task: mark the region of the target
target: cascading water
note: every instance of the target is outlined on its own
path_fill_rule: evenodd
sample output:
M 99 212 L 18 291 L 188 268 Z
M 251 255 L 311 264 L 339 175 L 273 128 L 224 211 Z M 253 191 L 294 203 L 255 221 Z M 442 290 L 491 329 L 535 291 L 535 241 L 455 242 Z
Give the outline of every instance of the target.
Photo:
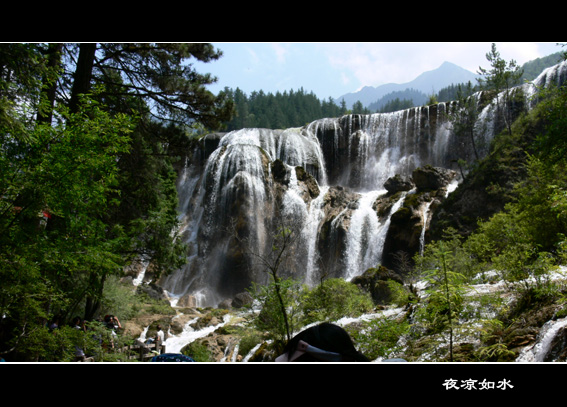
M 421 233 L 420 238 L 420 255 L 423 256 L 425 244 L 425 235 L 428 225 L 429 216 L 429 212 L 431 205 L 434 201 L 428 201 L 430 202 L 426 202 L 423 206 L 422 213 L 422 220 L 423 224 Z
M 554 361 L 551 359 L 552 346 L 553 342 L 561 331 L 566 329 L 567 325 L 567 318 L 563 318 L 556 320 L 552 320 L 545 323 L 534 345 L 524 349 L 516 360 L 516 362 L 539 362 Z
M 347 234 L 347 238 L 345 254 L 345 268 L 347 271 L 344 277 L 346 280 L 350 280 L 354 277 L 359 275 L 369 268 L 374 267 L 381 262 L 382 251 L 392 213 L 395 213 L 400 207 L 408 193 L 403 193 L 401 197 L 393 206 L 389 214 L 384 222 L 381 223 L 376 212 L 372 207 L 377 198 L 381 195 L 385 195 L 386 191 L 372 191 L 362 194 L 358 204 L 358 208 L 353 212 L 350 227 Z
M 324 216 L 323 206 L 325 197 L 328 190 L 328 186 L 323 186 L 318 197 L 311 202 L 307 215 L 305 226 L 302 232 L 302 238 L 305 243 L 307 250 L 307 255 L 306 274 L 305 279 L 306 283 L 312 285 L 316 284 L 315 274 L 318 269 L 317 260 L 316 244 L 319 225 Z
M 307 284 L 317 283 L 317 245 L 320 223 L 325 216 L 326 196 L 332 183 L 342 185 L 360 196 L 357 210 L 345 207 L 331 223 L 333 230 L 343 225 L 342 216 L 351 223 L 347 233 L 343 258 L 331 259 L 344 265 L 342 277 L 350 279 L 379 264 L 390 217 L 404 201 L 399 200 L 386 219 L 380 221 L 372 206 L 377 198 L 385 193 L 383 185 L 387 179 L 397 174 L 408 174 L 424 162 L 442 166 L 446 160 L 451 132 L 445 121 L 438 129 L 432 129 L 430 108 L 424 107 L 392 113 L 319 120 L 302 129 L 290 129 L 281 131 L 262 129 L 245 129 L 229 133 L 220 139 L 217 147 L 209 156 L 202 175 L 186 176 L 185 184 L 190 189 L 183 197 L 186 216 L 183 221 L 185 238 L 194 248 L 185 269 L 164 280 L 162 286 L 174 294 L 194 293 L 200 305 L 211 305 L 221 300 L 217 293 L 221 284 L 230 285 L 230 279 L 223 278 L 225 272 L 212 270 L 230 266 L 219 261 L 221 252 L 229 250 L 226 235 L 221 232 L 221 226 L 236 217 L 246 223 L 256 245 L 260 246 L 266 233 L 270 233 L 268 222 L 274 214 L 275 197 L 272 186 L 271 163 L 278 159 L 284 162 L 289 176 L 288 184 L 282 200 L 283 211 L 304 220 L 303 245 L 307 250 L 303 279 Z M 301 195 L 294 166 L 303 166 L 319 183 L 319 195 L 307 203 Z M 248 282 L 260 279 L 259 274 L 247 277 Z M 435 123 L 440 122 L 436 106 Z
M 497 125 L 492 105 L 487 105 L 479 114 L 476 138 L 482 142 L 476 148 L 467 140 L 456 137 L 451 120 L 451 112 L 458 106 L 454 102 L 413 108 L 397 112 L 347 116 L 317 120 L 303 127 L 282 130 L 244 129 L 222 135 L 208 136 L 202 140 L 200 150 L 181 173 L 179 183 L 181 235 L 190 248 L 187 266 L 160 281 L 160 285 L 174 295 L 193 294 L 200 306 L 213 305 L 246 289 L 252 281 L 267 281 L 265 273 L 253 270 L 246 261 L 246 248 L 236 244 L 229 231 L 230 226 L 235 227 L 259 253 L 267 237 L 273 234 L 272 219 L 282 213 L 291 214 L 303 222 L 299 273 L 293 276 L 314 285 L 320 276 L 318 258 L 339 266 L 338 276 L 349 279 L 378 264 L 382 255 L 384 237 L 392 214 L 403 202 L 402 196 L 386 217 L 379 220 L 373 205 L 383 194 L 385 181 L 397 174 L 411 176 L 412 170 L 425 165 L 449 168 L 456 159 L 475 160 L 477 152 L 484 155 Z M 567 64 L 563 63 L 546 71 L 532 84 L 521 85 L 527 99 L 533 95 L 535 87 L 557 82 L 566 76 Z M 308 179 L 298 179 L 297 166 L 302 167 L 316 185 L 306 193 Z M 331 241 L 338 249 L 334 252 L 320 253 Z M 274 172 L 276 161 L 285 164 L 278 167 L 284 174 Z

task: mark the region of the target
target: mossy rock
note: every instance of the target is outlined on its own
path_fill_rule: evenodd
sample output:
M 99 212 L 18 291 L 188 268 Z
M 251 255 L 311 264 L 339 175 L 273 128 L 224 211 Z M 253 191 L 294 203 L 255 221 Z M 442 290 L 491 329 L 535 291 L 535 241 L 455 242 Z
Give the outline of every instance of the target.
M 413 212 L 410 208 L 406 207 L 402 207 L 392 215 L 391 220 L 392 223 L 396 223 L 396 224 L 409 222 L 413 216 Z
M 386 305 L 392 300 L 393 296 L 387 281 L 392 280 L 397 282 L 403 285 L 403 279 L 400 275 L 385 267 L 379 265 L 379 267 L 366 270 L 363 274 L 352 279 L 352 283 L 359 286 L 370 294 L 375 305 Z

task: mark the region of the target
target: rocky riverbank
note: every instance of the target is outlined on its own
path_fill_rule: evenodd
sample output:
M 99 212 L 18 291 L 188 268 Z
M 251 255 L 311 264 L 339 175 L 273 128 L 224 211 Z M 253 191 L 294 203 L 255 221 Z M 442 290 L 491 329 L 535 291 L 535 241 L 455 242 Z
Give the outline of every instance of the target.
M 123 324 L 123 333 L 135 338 L 153 337 L 159 324 L 167 334 L 165 343 L 167 352 L 182 352 L 190 355 L 198 362 L 270 362 L 276 358 L 262 334 L 254 330 L 248 322 L 252 315 L 247 308 L 242 308 L 246 300 L 251 300 L 245 293 L 232 303 L 227 301 L 216 308 L 187 307 L 184 302 L 178 306 L 179 300 L 171 301 L 170 312 L 155 314 L 144 312 Z M 563 323 L 565 313 L 562 304 L 552 301 L 539 307 L 531 308 L 520 314 L 513 311 L 520 308 L 522 299 L 511 296 L 511 288 L 495 277 L 470 288 L 470 296 L 499 295 L 502 299 L 500 309 L 493 308 L 494 315 L 499 314 L 502 322 L 501 328 L 494 331 L 491 339 L 485 339 L 482 343 L 479 337 L 463 337 L 455 342 L 455 360 L 463 362 L 478 361 L 479 348 L 494 349 L 499 346 L 507 349 L 505 362 L 530 362 L 537 361 L 550 362 L 567 361 L 567 324 Z M 348 329 L 360 330 L 365 321 L 384 317 L 411 318 L 411 307 L 403 309 L 391 304 L 386 281 L 391 280 L 402 282 L 402 278 L 390 269 L 382 268 L 372 269 L 355 279 L 353 283 L 370 292 L 376 305 L 375 311 L 358 318 L 345 318 L 336 322 Z M 425 351 L 437 338 L 424 334 L 418 338 L 410 338 L 411 344 L 396 355 L 411 362 L 444 361 Z M 164 304 L 170 301 L 158 287 L 147 285 L 139 290 L 147 292 L 151 290 L 154 296 L 161 296 Z M 567 268 L 562 267 L 551 277 L 563 282 Z M 441 349 L 446 345 L 441 341 L 437 347 Z

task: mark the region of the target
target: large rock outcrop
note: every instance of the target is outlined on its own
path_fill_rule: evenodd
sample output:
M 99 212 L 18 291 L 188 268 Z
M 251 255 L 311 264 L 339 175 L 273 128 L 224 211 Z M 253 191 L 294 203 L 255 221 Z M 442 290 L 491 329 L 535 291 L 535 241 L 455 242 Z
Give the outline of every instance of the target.
M 363 274 L 352 279 L 351 282 L 359 286 L 370 294 L 374 303 L 377 305 L 386 305 L 390 303 L 392 299 L 392 293 L 388 283 L 390 280 L 403 285 L 403 278 L 397 273 L 382 266 L 379 267 L 368 269 Z
M 447 197 L 448 187 L 457 177 L 457 172 L 447 169 L 425 166 L 413 170 L 411 184 L 416 185 L 407 196 L 401 208 L 392 215 L 388 232 L 384 246 L 382 265 L 399 271 L 400 267 L 396 259 L 400 253 L 405 253 L 405 257 L 411 258 L 420 251 L 424 244 L 429 240 L 428 229 L 431 216 Z M 391 186 L 392 192 L 397 192 L 399 188 L 407 189 L 410 184 L 409 180 L 402 182 L 397 179 L 386 183 Z

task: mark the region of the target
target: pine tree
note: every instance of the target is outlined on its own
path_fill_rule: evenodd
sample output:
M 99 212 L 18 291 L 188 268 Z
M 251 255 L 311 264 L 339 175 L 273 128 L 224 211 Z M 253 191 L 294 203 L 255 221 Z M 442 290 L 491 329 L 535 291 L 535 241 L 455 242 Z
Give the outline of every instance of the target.
M 484 77 L 478 79 L 479 84 L 483 90 L 490 90 L 496 92 L 496 96 L 502 92 L 504 97 L 502 103 L 497 96 L 495 102 L 499 110 L 502 110 L 502 117 L 509 134 L 511 134 L 512 117 L 511 119 L 512 107 L 511 108 L 512 95 L 511 90 L 514 86 L 518 85 L 523 74 L 523 72 L 514 60 L 507 62 L 500 57 L 500 53 L 496 49 L 494 42 L 490 52 L 485 55 L 491 66 L 490 70 L 479 67 L 478 73 Z
M 13 356 L 32 341 L 32 332 L 41 332 L 47 319 L 56 311 L 68 319 L 83 308 L 85 318 L 95 318 L 107 278 L 119 274 L 136 255 L 152 261 L 158 271 L 174 270 L 184 260 L 183 247 L 172 233 L 177 223 L 176 163 L 186 152 L 195 128 L 202 125 L 217 128 L 231 117 L 232 103 L 224 93 L 215 96 L 204 87 L 215 79 L 195 72 L 190 62 L 191 57 L 208 63 L 222 56 L 208 44 L 90 44 L 1 44 L 0 49 L 0 276 L 3 283 L 0 294 L 0 354 Z

